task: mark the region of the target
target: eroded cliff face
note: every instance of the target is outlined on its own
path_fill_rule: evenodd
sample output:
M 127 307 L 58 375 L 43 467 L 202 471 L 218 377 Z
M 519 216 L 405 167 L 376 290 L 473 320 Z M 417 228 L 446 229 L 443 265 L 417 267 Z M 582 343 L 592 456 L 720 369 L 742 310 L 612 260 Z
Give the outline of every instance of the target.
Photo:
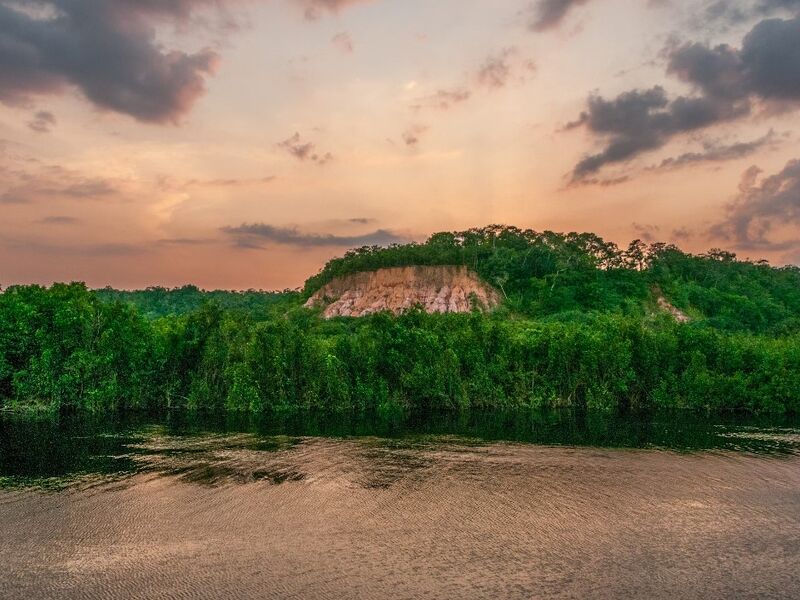
M 481 281 L 477 275 L 462 266 L 413 266 L 381 269 L 376 271 L 356 273 L 335 279 L 316 292 L 306 303 L 306 307 L 324 306 L 323 316 L 327 318 L 346 316 L 357 317 L 383 311 L 390 311 L 396 315 L 419 304 L 427 313 L 470 312 L 474 302 L 480 310 L 488 310 L 498 305 L 500 301 L 498 293 L 490 286 Z

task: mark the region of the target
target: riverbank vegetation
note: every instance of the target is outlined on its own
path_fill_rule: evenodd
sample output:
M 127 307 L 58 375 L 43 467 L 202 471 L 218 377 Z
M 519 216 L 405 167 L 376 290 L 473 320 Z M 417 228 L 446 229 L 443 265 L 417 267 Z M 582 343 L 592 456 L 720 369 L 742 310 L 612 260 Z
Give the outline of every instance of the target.
M 669 245 L 634 242 L 624 251 L 594 235 L 542 233 L 492 226 L 465 232 L 436 234 L 423 244 L 357 249 L 331 262 L 298 293 L 202 292 L 196 288 L 152 289 L 139 292 L 91 291 L 81 284 L 8 287 L 0 296 L 0 406 L 55 411 L 92 410 L 186 409 L 261 413 L 277 409 L 298 408 L 351 411 L 397 407 L 428 410 L 471 408 L 574 407 L 614 411 L 680 408 L 779 413 L 800 413 L 800 269 L 737 260 L 732 254 L 716 250 L 696 257 Z M 350 272 L 413 264 L 467 264 L 502 292 L 505 304 L 493 313 L 430 315 L 415 310 L 398 317 L 380 314 L 358 319 L 321 320 L 319 313 L 302 307 L 303 300 L 333 278 Z M 664 307 L 665 300 L 689 317 L 689 322 L 679 322 Z

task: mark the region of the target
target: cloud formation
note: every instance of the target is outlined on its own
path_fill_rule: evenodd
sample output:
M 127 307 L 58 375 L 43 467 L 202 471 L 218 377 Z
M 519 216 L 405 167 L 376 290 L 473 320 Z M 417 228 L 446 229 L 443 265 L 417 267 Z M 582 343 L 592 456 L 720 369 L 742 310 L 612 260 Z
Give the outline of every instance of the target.
M 165 49 L 156 38 L 156 26 L 163 21 L 177 22 L 186 19 L 196 7 L 215 4 L 213 0 L 31 0 L 24 10 L 13 0 L 0 0 L 0 101 L 9 104 L 25 102 L 32 96 L 60 93 L 69 87 L 77 88 L 96 108 L 128 115 L 140 121 L 154 123 L 177 122 L 204 92 L 206 78 L 214 72 L 219 56 L 209 48 L 191 52 Z
M 40 224 L 53 225 L 71 225 L 76 224 L 80 221 L 77 218 L 68 216 L 60 215 L 54 215 L 45 217 L 36 222 Z
M 727 102 L 719 102 L 703 97 L 680 97 L 670 102 L 663 87 L 656 86 L 648 90 L 635 90 L 623 93 L 613 100 L 607 100 L 599 96 L 590 97 L 587 109 L 578 120 L 568 125 L 568 129 L 584 127 L 594 134 L 609 139 L 603 151 L 585 157 L 573 168 L 572 183 L 582 182 L 608 164 L 625 162 L 645 152 L 662 147 L 676 134 L 694 131 L 741 115 L 747 109 Z
M 477 71 L 476 76 L 477 83 L 481 86 L 488 89 L 497 89 L 505 87 L 513 79 L 524 79 L 528 75 L 535 71 L 534 61 L 522 59 L 516 47 L 509 47 L 496 54 L 488 56 L 484 62 Z
M 274 175 L 262 177 L 248 178 L 225 178 L 203 179 L 194 178 L 188 179 L 181 179 L 168 175 L 160 175 L 155 180 L 155 184 L 160 191 L 167 192 L 199 190 L 220 190 L 240 188 L 256 188 L 268 185 L 274 182 L 278 178 Z
M 301 161 L 309 161 L 321 166 L 333 160 L 333 155 L 329 152 L 321 153 L 317 151 L 314 143 L 308 142 L 304 142 L 301 137 L 298 131 L 294 135 L 278 143 L 277 146 L 284 150 L 297 159 Z
M 416 124 L 409 127 L 402 133 L 402 139 L 406 146 L 411 147 L 416 147 L 419 143 L 421 137 L 429 128 L 428 126 Z
M 670 99 L 662 86 L 625 92 L 610 101 L 596 94 L 589 98 L 587 109 L 567 129 L 583 127 L 607 143 L 600 152 L 586 156 L 573 169 L 571 182 L 576 183 L 590 178 L 606 165 L 626 162 L 646 152 L 660 148 L 678 135 L 704 129 L 717 124 L 751 115 L 755 104 L 769 105 L 783 110 L 797 108 L 800 96 L 800 17 L 792 19 L 769 19 L 760 22 L 744 37 L 740 50 L 724 44 L 713 47 L 698 43 L 678 45 L 667 49 L 668 73 L 693 86 L 695 94 Z
M 796 229 L 800 224 L 800 160 L 796 159 L 788 162 L 781 171 L 758 182 L 761 171 L 758 167 L 752 167 L 743 174 L 738 196 L 728 208 L 728 214 L 725 220 L 711 228 L 712 235 L 732 242 L 739 248 L 745 250 L 784 250 L 800 247 L 800 238 Z M 788 228 L 792 230 L 790 239 L 773 240 L 769 236 L 773 231 Z
M 332 37 L 331 42 L 334 46 L 344 53 L 348 54 L 354 52 L 354 44 L 352 38 L 349 33 L 345 32 L 339 32 Z
M 739 99 L 755 96 L 760 99 L 775 102 L 800 102 L 800 78 L 796 75 L 800 69 L 800 16 L 793 19 L 769 19 L 761 21 L 744 37 L 741 49 L 736 49 L 724 44 L 713 47 L 693 42 L 670 50 L 668 71 L 696 87 L 708 97 Z
M 24 204 L 41 200 L 58 198 L 79 200 L 105 198 L 115 195 L 118 191 L 112 181 L 106 179 L 94 177 L 85 177 L 79 174 L 56 167 L 52 167 L 39 174 L 24 174 L 16 184 L 11 184 L 8 188 L 0 197 L 0 204 Z
M 528 11 L 529 20 L 528 25 L 531 30 L 540 32 L 552 29 L 559 26 L 573 8 L 586 4 L 590 0 L 537 0 L 539 1 L 530 5 Z
M 277 177 L 273 175 L 259 178 L 241 179 L 232 178 L 224 179 L 214 179 L 206 180 L 192 179 L 185 182 L 181 187 L 192 188 L 196 187 L 201 188 L 227 188 L 253 186 L 257 186 L 272 183 Z
M 262 223 L 253 223 L 232 227 L 225 227 L 221 229 L 226 235 L 230 236 L 238 247 L 258 249 L 263 248 L 264 243 L 269 243 L 309 248 L 314 247 L 354 247 L 378 245 L 386 246 L 408 240 L 386 229 L 379 229 L 365 234 L 355 235 L 342 235 L 307 233 L 300 232 L 297 228 L 287 227 L 280 227 Z
M 371 0 L 296 0 L 304 9 L 305 17 L 309 20 L 316 20 L 320 18 L 325 14 L 335 14 L 348 7 L 354 4 L 371 2 Z
M 70 256 L 104 258 L 109 258 L 140 255 L 148 253 L 152 248 L 147 244 L 134 244 L 113 242 L 107 243 L 103 242 L 95 243 L 65 243 L 41 241 L 29 238 L 0 238 L 0 242 L 6 247 L 39 254 L 55 256 Z
M 675 157 L 666 158 L 658 165 L 650 170 L 665 170 L 676 169 L 698 164 L 720 162 L 748 157 L 763 149 L 776 143 L 776 136 L 773 130 L 762 137 L 748 142 L 739 142 L 727 145 L 708 142 L 703 143 L 704 148 L 702 152 L 688 152 Z
M 56 117 L 50 111 L 37 111 L 32 120 L 27 123 L 28 127 L 32 130 L 38 133 L 48 133 L 56 123 Z
M 649 224 L 634 223 L 632 223 L 632 228 L 641 241 L 649 243 L 655 242 L 660 231 L 660 226 Z
M 422 97 L 416 100 L 412 107 L 413 109 L 432 108 L 443 110 L 447 110 L 458 104 L 465 102 L 471 98 L 472 94 L 470 90 L 464 87 L 457 87 L 446 89 L 440 89 L 430 95 Z
M 187 238 L 184 237 L 180 238 L 162 238 L 157 241 L 158 244 L 169 246 L 196 246 L 213 243 L 213 240 L 200 238 Z
M 517 47 L 511 46 L 488 56 L 478 67 L 471 70 L 467 75 L 464 82 L 460 85 L 449 88 L 440 88 L 432 94 L 418 98 L 412 105 L 412 109 L 418 110 L 427 108 L 445 110 L 466 102 L 472 98 L 474 90 L 496 91 L 506 87 L 512 83 L 524 83 L 536 69 L 534 61 L 523 56 Z
M 763 17 L 781 12 L 788 13 L 795 13 L 800 10 L 800 0 L 749 0 L 734 2 L 730 0 L 710 0 L 702 9 L 702 16 L 698 20 L 706 24 L 710 22 L 721 21 L 730 24 L 737 24 L 753 18 Z

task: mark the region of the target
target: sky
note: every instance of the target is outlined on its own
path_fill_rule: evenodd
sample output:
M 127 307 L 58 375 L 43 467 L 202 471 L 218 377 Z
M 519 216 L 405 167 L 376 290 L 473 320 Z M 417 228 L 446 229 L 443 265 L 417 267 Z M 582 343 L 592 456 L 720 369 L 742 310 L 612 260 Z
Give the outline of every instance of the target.
M 502 223 L 537 230 L 593 232 L 624 247 L 633 239 L 674 243 L 692 253 L 719 247 L 778 265 L 800 263 L 800 0 L 0 0 L 0 285 L 84 281 L 91 287 L 133 288 L 195 284 L 208 289 L 294 289 L 332 257 L 356 246 L 422 241 L 433 232 Z

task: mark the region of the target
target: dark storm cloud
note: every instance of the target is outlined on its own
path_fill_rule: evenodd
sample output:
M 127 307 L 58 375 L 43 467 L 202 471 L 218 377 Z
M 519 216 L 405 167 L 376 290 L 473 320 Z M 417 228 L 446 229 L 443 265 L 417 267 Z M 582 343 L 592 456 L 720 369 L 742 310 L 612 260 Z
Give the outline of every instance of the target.
M 755 103 L 770 104 L 785 109 L 797 107 L 800 96 L 800 17 L 788 20 L 772 19 L 761 21 L 745 36 L 740 49 L 725 45 L 710 47 L 704 44 L 692 43 L 667 48 L 668 72 L 694 87 L 696 94 L 670 99 L 660 85 L 647 90 L 628 91 L 611 100 L 591 95 L 586 109 L 577 121 L 568 125 L 567 129 L 581 126 L 607 142 L 604 149 L 581 160 L 572 171 L 572 182 L 581 182 L 607 165 L 629 161 L 643 153 L 660 148 L 677 135 L 695 131 L 750 115 Z M 731 152 L 734 156 L 748 148 L 740 147 Z
M 529 28 L 534 31 L 543 31 L 555 28 L 561 23 L 572 9 L 578 6 L 586 4 L 590 0 L 541 0 L 529 6 Z
M 163 20 L 183 20 L 198 6 L 215 4 L 214 0 L 32 0 L 24 5 L 28 10 L 19 9 L 20 4 L 9 0 L 0 0 L 0 102 L 15 103 L 27 100 L 30 96 L 57 93 L 72 85 L 98 108 L 125 114 L 144 122 L 176 122 L 204 91 L 205 78 L 213 73 L 218 56 L 207 48 L 193 53 L 164 49 L 156 39 L 156 26 Z
M 318 152 L 314 143 L 303 141 L 299 133 L 295 133 L 294 135 L 278 143 L 277 146 L 296 158 L 301 161 L 307 161 L 312 162 L 318 165 L 323 165 L 333 160 L 333 155 L 329 152 L 324 153 Z
M 696 43 L 686 44 L 669 50 L 669 72 L 694 85 L 707 96 L 722 98 L 745 98 L 753 96 L 769 101 L 800 101 L 800 17 L 792 19 L 771 19 L 760 21 L 743 39 L 741 50 L 725 45 L 711 47 Z
M 261 248 L 264 243 L 271 243 L 304 247 L 353 247 L 369 245 L 377 245 L 384 246 L 407 241 L 406 239 L 388 230 L 379 229 L 369 233 L 357 235 L 344 235 L 301 233 L 295 228 L 279 227 L 262 223 L 254 223 L 231 227 L 225 227 L 221 230 L 233 239 L 237 246 L 245 248 Z
M 762 13 L 767 13 L 776 10 L 800 11 L 800 0 L 761 0 L 756 3 L 756 9 Z
M 800 16 L 790 20 L 772 19 L 763 21 L 754 27 L 744 40 L 741 55 L 745 68 L 743 80 L 744 87 L 766 99 L 779 101 L 786 100 L 795 102 L 800 100 Z
M 709 22 L 720 21 L 731 24 L 737 24 L 753 18 L 757 18 L 779 13 L 779 12 L 794 13 L 800 11 L 800 0 L 755 0 L 751 1 L 743 0 L 713 0 L 706 4 L 702 11 L 701 21 L 706 26 Z
M 51 112 L 45 111 L 37 111 L 32 120 L 27 123 L 28 127 L 32 130 L 38 133 L 48 133 L 52 126 L 56 125 L 56 117 Z
M 734 242 L 737 247 L 746 250 L 783 250 L 800 247 L 800 237 L 795 234 L 794 239 L 778 241 L 770 240 L 769 234 L 777 228 L 789 226 L 795 228 L 800 226 L 800 160 L 792 160 L 777 174 L 767 177 L 759 184 L 758 177 L 762 171 L 756 167 L 752 167 L 744 173 L 739 194 L 733 203 L 729 206 L 727 219 L 711 228 L 711 232 L 713 236 Z
M 625 162 L 645 152 L 662 147 L 676 134 L 697 130 L 722 121 L 739 116 L 743 109 L 727 102 L 718 102 L 713 99 L 704 97 L 680 97 L 670 102 L 663 87 L 657 86 L 647 90 L 635 90 L 623 93 L 614 100 L 607 100 L 598 96 L 590 97 L 587 109 L 576 122 L 569 124 L 567 128 L 585 127 L 594 134 L 609 138 L 607 145 L 601 152 L 585 157 L 573 169 L 572 182 L 580 182 L 609 164 Z
M 727 45 L 721 45 L 711 48 L 701 43 L 688 43 L 667 50 L 668 58 L 667 72 L 693 85 L 705 95 L 714 98 L 734 98 L 738 99 L 747 96 L 747 92 L 742 88 L 744 65 L 739 50 Z
M 690 152 L 665 159 L 652 170 L 662 170 L 675 169 L 697 164 L 720 162 L 744 158 L 752 155 L 762 149 L 775 143 L 776 139 L 775 133 L 771 131 L 764 136 L 749 142 L 739 142 L 727 145 L 722 145 L 705 142 L 703 152 Z

